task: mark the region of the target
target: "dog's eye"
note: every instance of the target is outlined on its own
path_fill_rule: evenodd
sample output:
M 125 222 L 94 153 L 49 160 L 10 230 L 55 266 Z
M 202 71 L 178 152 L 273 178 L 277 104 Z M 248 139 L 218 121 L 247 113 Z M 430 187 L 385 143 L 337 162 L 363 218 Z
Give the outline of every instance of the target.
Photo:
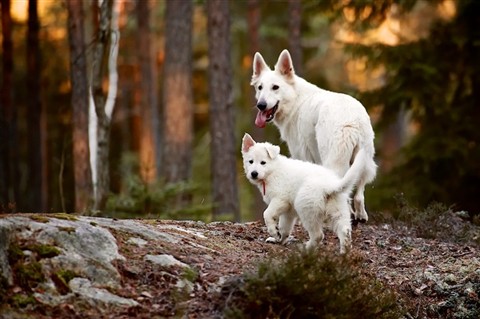
M 261 84 L 258 88 L 258 90 L 262 90 L 263 86 Z
M 272 88 L 274 90 L 278 90 L 279 88 L 279 86 L 277 85 L 273 85 Z
M 252 164 L 253 164 L 254 161 L 253 160 L 249 160 L 249 163 Z
M 261 161 L 260 163 L 261 165 L 265 165 L 267 163 L 265 161 Z

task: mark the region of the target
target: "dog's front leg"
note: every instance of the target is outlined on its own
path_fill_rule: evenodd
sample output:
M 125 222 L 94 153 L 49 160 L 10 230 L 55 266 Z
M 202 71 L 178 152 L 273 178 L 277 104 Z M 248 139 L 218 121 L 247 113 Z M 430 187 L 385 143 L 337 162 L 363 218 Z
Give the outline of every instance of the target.
M 267 242 L 282 242 L 282 233 L 281 233 L 278 225 L 279 217 L 283 214 L 287 212 L 289 205 L 281 200 L 273 199 L 263 214 L 265 223 L 267 227 L 268 232 L 271 237 L 267 239 Z

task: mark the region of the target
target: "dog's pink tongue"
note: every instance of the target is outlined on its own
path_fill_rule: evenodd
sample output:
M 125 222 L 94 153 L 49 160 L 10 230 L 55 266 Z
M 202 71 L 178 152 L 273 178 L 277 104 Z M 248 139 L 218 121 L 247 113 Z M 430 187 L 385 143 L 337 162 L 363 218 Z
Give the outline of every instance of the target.
M 260 128 L 264 128 L 266 126 L 266 122 L 267 118 L 266 112 L 260 111 L 258 111 L 255 121 L 255 125 Z

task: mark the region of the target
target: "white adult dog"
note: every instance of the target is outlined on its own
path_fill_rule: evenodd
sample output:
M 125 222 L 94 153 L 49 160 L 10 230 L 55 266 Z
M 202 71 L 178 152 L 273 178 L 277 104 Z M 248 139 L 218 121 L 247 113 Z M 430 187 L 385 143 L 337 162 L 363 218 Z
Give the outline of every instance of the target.
M 280 148 L 267 142 L 263 143 L 256 143 L 249 134 L 245 134 L 242 141 L 242 154 L 245 173 L 249 181 L 258 187 L 268 208 L 264 211 L 264 219 L 268 232 L 272 237 L 266 240 L 284 243 L 290 234 L 297 216 L 310 236 L 305 248 L 310 249 L 318 246 L 324 237 L 323 229 L 327 227 L 333 230 L 338 236 L 340 243 L 340 252 L 344 253 L 350 246 L 351 240 L 351 232 L 350 211 L 348 203 L 348 197 L 354 186 L 363 173 L 367 160 L 364 149 L 359 150 L 352 165 L 347 171 L 343 178 L 338 177 L 333 171 L 319 165 L 304 161 L 288 158 L 280 154 Z
M 308 82 L 295 74 L 290 54 L 285 49 L 280 55 L 273 71 L 268 67 L 260 53 L 255 54 L 253 64 L 253 73 L 251 85 L 255 86 L 258 112 L 255 123 L 259 127 L 265 127 L 266 123 L 272 121 L 279 129 L 282 140 L 286 141 L 292 157 L 298 159 L 322 165 L 334 171 L 340 176 L 344 176 L 360 150 L 364 150 L 367 160 L 357 186 L 353 201 L 355 219 L 365 221 L 369 220 L 364 203 L 364 186 L 375 178 L 377 166 L 374 161 L 374 134 L 368 113 L 359 101 L 348 95 L 324 90 Z

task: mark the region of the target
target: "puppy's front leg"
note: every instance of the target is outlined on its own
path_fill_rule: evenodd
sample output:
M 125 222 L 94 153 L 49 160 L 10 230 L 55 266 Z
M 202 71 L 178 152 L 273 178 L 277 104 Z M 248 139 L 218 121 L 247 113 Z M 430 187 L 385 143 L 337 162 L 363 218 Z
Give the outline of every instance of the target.
M 267 231 L 271 237 L 267 239 L 267 242 L 271 242 L 273 241 L 278 242 L 282 242 L 282 234 L 278 226 L 279 217 L 283 214 L 288 210 L 288 204 L 280 200 L 273 199 L 267 208 L 264 212 L 264 220 L 267 227 Z

